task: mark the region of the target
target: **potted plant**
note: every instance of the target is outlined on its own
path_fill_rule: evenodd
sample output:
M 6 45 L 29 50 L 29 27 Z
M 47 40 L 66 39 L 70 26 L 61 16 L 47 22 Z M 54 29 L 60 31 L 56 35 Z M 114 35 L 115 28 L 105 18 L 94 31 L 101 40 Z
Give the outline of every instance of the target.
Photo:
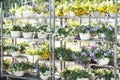
M 39 73 L 40 77 L 44 80 L 48 79 L 50 73 L 49 69 L 50 67 L 44 63 L 40 64 L 39 65 Z
M 7 71 L 8 71 L 8 73 L 18 76 L 23 76 L 25 72 L 25 69 L 26 71 L 29 67 L 28 63 L 22 62 L 20 63 L 15 63 L 11 64 Z
M 90 27 L 88 26 L 78 26 L 80 27 L 76 27 L 75 30 L 76 34 L 79 34 L 81 40 L 89 40 L 91 38 L 90 33 Z
M 11 29 L 10 28 L 11 32 L 10 30 L 11 34 L 11 37 L 15 38 L 19 38 L 21 34 L 20 31 L 22 30 L 21 26 L 17 25 L 13 25 Z
M 79 68 L 74 68 L 76 69 L 65 69 L 65 70 L 61 72 L 61 77 L 62 75 L 63 80 L 88 80 L 93 76 L 91 74 L 86 71 L 88 70 L 83 70 Z
M 59 48 L 55 48 L 55 53 L 56 57 L 60 60 L 65 60 L 63 61 L 70 60 L 72 59 L 72 50 L 71 49 L 67 49 L 63 47 L 57 47 Z
M 27 47 L 25 52 L 27 57 L 28 57 L 29 62 L 35 63 L 39 58 L 39 56 L 37 55 L 39 51 L 39 49 L 37 48 L 31 47 Z
M 46 39 L 48 35 L 47 33 L 48 25 L 42 24 L 44 25 L 40 25 L 38 29 L 37 36 L 39 38 Z
M 112 80 L 114 78 L 114 74 L 112 69 L 91 69 L 91 73 L 92 73 L 96 76 L 95 79 L 99 79 Z M 118 79 L 118 74 L 117 77 Z
M 90 26 L 90 34 L 91 38 L 98 38 L 99 29 L 101 29 L 97 26 Z
M 95 47 L 91 47 L 89 53 L 90 51 L 90 54 L 91 58 L 95 61 L 100 65 L 106 65 L 110 62 L 109 61 L 113 59 L 114 52 L 112 51 L 99 48 Z
M 6 44 L 8 45 L 4 45 L 3 47 L 3 51 L 6 52 L 8 53 L 6 54 L 9 54 L 13 56 L 14 57 L 15 56 L 19 56 L 20 54 L 20 50 L 19 52 L 20 48 L 18 45 Z
M 21 43 L 18 43 L 19 48 L 20 46 L 20 52 L 23 54 L 25 54 L 26 48 L 30 47 L 30 44 L 26 42 L 20 42 Z
M 3 60 L 3 68 L 4 70 L 8 69 L 10 65 L 12 62 L 12 61 L 8 59 L 4 59 L 6 60 Z
M 11 54 L 13 57 L 18 56 L 21 54 L 19 50 L 20 50 L 20 47 L 17 45 L 11 45 L 10 44 L 9 49 L 11 52 Z
M 71 38 L 72 36 L 72 30 L 74 30 L 70 27 L 72 26 L 69 26 L 68 24 L 63 27 L 56 27 L 55 32 L 56 37 L 60 39 L 65 38 Z
M 35 12 L 33 11 L 31 6 L 22 6 L 20 7 L 22 11 L 22 16 L 25 17 L 35 17 Z
M 74 59 L 75 63 L 80 64 L 82 67 L 87 68 L 88 68 L 91 61 L 91 57 L 89 53 L 89 49 L 85 47 L 83 47 L 79 50 L 81 51 L 78 51 L 74 52 L 75 56 Z
M 102 27 L 100 29 L 100 34 L 99 34 L 101 38 L 111 41 L 114 41 L 115 33 L 115 28 L 111 26 L 104 24 L 102 24 Z
M 37 54 L 40 56 L 40 59 L 48 59 L 49 58 L 51 54 L 48 48 L 48 44 L 46 43 L 44 44 L 43 45 L 39 50 Z
M 23 35 L 24 38 L 32 38 L 33 36 L 34 26 L 33 28 L 32 24 L 26 23 L 28 24 L 24 24 L 26 25 L 22 27 Z
M 86 9 L 85 5 L 81 4 L 83 3 L 77 2 L 73 5 L 73 11 L 75 15 L 76 16 L 80 16 L 88 14 Z

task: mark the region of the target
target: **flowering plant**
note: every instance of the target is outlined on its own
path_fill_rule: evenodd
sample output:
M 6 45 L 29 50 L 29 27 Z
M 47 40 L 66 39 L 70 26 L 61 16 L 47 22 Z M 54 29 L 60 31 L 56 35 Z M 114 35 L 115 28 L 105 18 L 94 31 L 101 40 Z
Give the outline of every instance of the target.
M 108 12 L 115 13 L 115 5 L 112 3 L 107 4 L 109 5 L 108 10 Z
M 104 1 L 103 3 L 99 4 L 98 9 L 99 12 L 106 13 L 108 12 L 108 6 Z
M 38 14 L 42 13 L 47 14 L 49 10 L 49 3 L 48 2 L 44 2 L 44 3 L 37 4 L 35 5 L 34 3 L 32 10 L 33 8 L 33 11 L 38 13 Z
M 73 11 L 76 16 L 86 15 L 87 13 L 87 11 L 85 5 L 81 3 L 78 2 L 77 1 L 73 7 Z M 81 4 L 81 5 L 80 6 L 80 4 Z
M 88 26 L 84 26 L 82 25 L 78 27 L 75 27 L 75 32 L 76 34 L 83 33 L 89 33 L 90 31 L 90 27 Z
M 55 31 L 55 35 L 59 38 L 64 38 L 68 37 L 72 35 L 72 30 L 71 26 L 67 25 L 63 26 L 65 27 L 57 27 Z
M 96 70 L 92 69 L 91 72 L 98 78 L 104 78 L 106 80 L 111 80 L 109 79 L 114 78 L 114 74 L 112 69 L 94 69 Z M 118 75 L 117 76 L 118 78 Z
M 72 51 L 71 49 L 67 49 L 63 47 L 57 47 L 59 48 L 55 48 L 55 54 L 57 57 L 58 58 L 62 60 L 70 60 L 71 59 Z
M 103 25 L 100 29 L 100 32 L 103 33 L 104 33 L 105 37 L 105 39 L 112 41 L 114 40 L 115 32 L 115 28 L 111 26 L 108 26 L 104 24 Z
M 61 71 L 61 76 L 67 80 L 75 80 L 83 78 L 90 78 L 91 76 L 92 75 L 88 72 L 86 72 L 88 71 L 83 69 L 77 68 L 73 69 L 67 69 L 62 72 Z
M 82 65 L 82 66 L 86 68 L 86 66 L 87 68 L 89 64 L 91 60 L 91 59 L 88 49 L 86 47 L 82 47 L 80 51 L 75 52 L 75 62 Z
M 106 58 L 113 59 L 114 52 L 112 51 L 99 48 L 95 47 L 97 46 L 93 46 L 89 48 L 89 53 L 91 57 L 94 61 L 98 61 L 98 59 Z

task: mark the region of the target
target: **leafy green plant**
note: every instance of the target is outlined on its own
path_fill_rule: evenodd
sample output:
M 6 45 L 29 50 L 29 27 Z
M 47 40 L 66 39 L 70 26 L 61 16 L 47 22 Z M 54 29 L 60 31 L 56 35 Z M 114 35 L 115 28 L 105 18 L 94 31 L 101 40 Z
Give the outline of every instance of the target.
M 84 26 L 82 25 L 78 27 L 75 27 L 75 33 L 77 34 L 82 33 L 86 33 L 90 32 L 90 27 L 88 26 Z
M 29 43 L 25 42 L 22 42 L 18 44 L 20 47 L 20 52 L 24 54 L 26 49 L 26 48 L 30 46 Z
M 111 26 L 108 26 L 104 24 L 101 25 L 103 25 L 100 30 L 100 32 L 105 34 L 105 39 L 112 41 L 114 41 L 115 33 L 115 28 Z
M 111 80 L 109 79 L 114 78 L 114 73 L 112 69 L 94 69 L 96 70 L 92 69 L 91 71 L 96 77 L 97 78 L 104 78 L 106 80 Z M 117 76 L 118 78 L 118 75 Z
M 87 66 L 88 68 L 88 64 L 89 66 L 91 59 L 91 55 L 90 57 L 89 51 L 86 47 L 82 47 L 80 51 L 78 51 L 74 52 L 76 57 L 75 56 L 75 61 L 77 64 L 81 64 L 82 66 L 86 68 Z
M 22 31 L 25 32 L 31 32 L 35 31 L 35 26 L 34 28 L 31 24 L 27 23 L 28 24 L 24 24 L 26 25 L 22 27 Z
M 68 60 L 72 59 L 71 54 L 72 56 L 72 50 L 71 49 L 67 49 L 62 47 L 57 47 L 59 48 L 55 48 L 55 54 L 57 58 L 64 60 Z
M 40 73 L 44 74 L 46 71 L 49 71 L 49 66 L 44 63 L 40 63 L 42 64 L 39 64 Z
M 11 61 L 8 59 L 4 60 L 3 61 L 3 65 L 4 69 L 10 68 L 9 67 L 12 62 L 13 61 Z
M 11 64 L 7 71 L 11 72 L 12 74 L 16 72 L 27 70 L 29 68 L 29 64 L 25 62 L 21 62 L 23 63 L 15 63 Z
M 91 77 L 91 73 L 90 75 L 86 70 L 78 69 L 80 68 L 71 70 L 68 69 L 64 70 L 61 74 L 61 76 L 67 80 L 77 80 L 79 78 L 90 78 Z
M 56 27 L 55 34 L 57 36 L 60 38 L 65 38 L 73 35 L 72 32 L 72 27 L 68 25 L 65 25 L 65 27 Z
M 48 25 L 44 24 L 42 25 L 40 25 L 38 29 L 39 33 L 40 32 L 42 31 L 47 32 Z
M 19 51 L 20 50 L 20 46 L 16 45 L 14 45 L 10 44 L 12 45 L 8 44 L 6 45 L 4 45 L 3 48 L 4 51 Z
M 21 31 L 22 30 L 21 26 L 17 25 L 13 25 L 11 29 L 9 30 L 14 31 Z

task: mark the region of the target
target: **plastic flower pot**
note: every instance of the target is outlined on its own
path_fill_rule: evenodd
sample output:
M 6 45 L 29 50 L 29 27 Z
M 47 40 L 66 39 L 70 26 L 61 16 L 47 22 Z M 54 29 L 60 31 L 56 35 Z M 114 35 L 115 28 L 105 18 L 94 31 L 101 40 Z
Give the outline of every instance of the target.
M 101 15 L 101 13 L 97 11 L 95 12 L 91 12 L 91 17 L 100 17 Z
M 11 37 L 15 38 L 19 38 L 20 36 L 20 31 L 11 31 Z
M 79 78 L 76 80 L 89 80 L 89 78 Z
M 40 77 L 44 80 L 48 80 L 48 76 L 46 75 L 41 75 Z
M 23 76 L 24 75 L 24 71 L 18 71 L 20 72 L 15 72 L 14 75 L 19 76 Z
M 20 54 L 20 52 L 19 51 L 15 51 L 10 54 L 13 56 L 13 57 L 21 55 Z
M 37 36 L 38 36 L 39 40 L 40 38 L 45 39 L 47 38 L 47 34 L 45 33 L 43 34 L 39 32 Z
M 90 33 L 80 33 L 79 35 L 81 40 L 89 40 L 91 38 Z
M 35 13 L 33 11 L 25 10 L 27 11 L 23 11 L 23 17 L 35 17 Z
M 23 37 L 26 38 L 32 38 L 33 36 L 33 32 L 23 32 Z
M 109 58 L 103 58 L 98 60 L 98 64 L 102 66 L 105 65 L 107 65 L 109 62 L 110 61 Z

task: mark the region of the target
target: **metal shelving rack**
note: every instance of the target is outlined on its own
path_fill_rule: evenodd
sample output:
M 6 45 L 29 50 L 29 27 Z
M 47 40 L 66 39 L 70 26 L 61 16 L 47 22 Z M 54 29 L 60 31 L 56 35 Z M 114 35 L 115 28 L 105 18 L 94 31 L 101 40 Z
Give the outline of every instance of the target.
M 3 39 L 7 38 L 9 37 L 3 37 L 3 35 L 2 31 L 1 32 L 1 45 L 2 43 L 1 48 L 1 77 L 7 77 L 20 79 L 27 80 L 40 80 L 42 79 L 36 76 L 33 76 L 25 74 L 25 76 L 21 77 L 16 76 L 12 75 L 9 75 L 9 74 L 5 72 L 4 74 L 3 69 L 3 55 L 4 57 L 3 52 L 3 48 L 2 47 L 3 43 Z M 50 21 L 49 25 L 50 27 L 54 25 L 50 25 L 52 24 L 51 20 L 52 22 L 52 15 L 50 14 L 52 14 L 51 10 L 52 12 L 51 6 L 51 2 L 53 1 L 49 0 L 49 5 L 50 3 L 49 9 L 50 9 L 49 13 L 49 17 L 29 17 L 25 18 L 21 17 L 23 18 L 11 17 L 4 17 L 4 19 L 13 19 L 11 20 L 20 19 L 39 19 L 44 18 L 45 19 L 49 19 L 49 23 Z M 50 67 L 51 75 L 50 73 L 51 79 L 54 78 L 54 65 L 55 61 L 54 63 L 55 60 L 53 60 L 53 56 L 54 58 L 53 54 L 50 59 L 50 63 L 51 69 Z M 51 51 L 51 47 L 53 50 L 53 47 L 51 45 L 54 43 L 51 43 L 53 39 L 52 38 L 51 36 L 53 35 L 51 35 L 49 36 L 50 42 L 50 47 L 49 47 Z M 4 28 L 2 26 L 3 26 L 2 22 L 3 18 L 2 19 L 3 15 L 1 18 L 1 29 L 1 30 Z M 1 5 L 2 7 L 2 3 L 1 1 Z M 2 11 L 1 14 L 3 14 Z M 54 18 L 53 20 L 55 20 Z
M 49 0 L 49 5 L 50 3 L 49 10 L 50 10 L 49 17 L 37 17 L 35 19 L 43 18 L 47 18 L 48 19 L 49 18 L 49 27 L 53 27 L 54 29 L 55 25 L 55 19 L 58 18 L 74 18 L 72 19 L 77 18 L 81 18 L 79 19 L 84 18 L 91 18 L 89 19 L 93 18 L 97 19 L 96 18 L 104 19 L 104 17 L 67 17 L 69 16 L 57 17 L 55 15 L 55 0 Z M 114 20 L 115 18 L 115 39 L 114 46 L 115 44 L 114 49 L 115 54 L 114 59 L 114 80 L 117 80 L 117 75 L 116 77 L 117 73 L 117 46 L 116 46 L 118 41 L 117 38 L 117 28 L 118 20 L 119 16 L 117 15 L 118 11 L 117 8 L 118 4 L 118 0 L 115 0 L 115 12 L 116 14 Z M 55 57 L 54 53 L 55 45 L 55 37 L 50 34 L 49 37 L 50 44 L 49 48 L 52 53 L 52 56 L 50 58 L 50 63 L 51 69 L 50 67 L 51 75 L 50 73 L 52 80 L 55 80 L 55 69 L 54 71 L 55 67 L 54 69 L 55 65 Z M 25 77 L 19 77 L 8 75 L 4 75 L 4 76 L 9 77 L 13 77 L 23 79 L 29 79 L 33 78 L 36 80 L 40 80 L 38 78 L 34 77 L 32 77 L 30 78 L 30 76 L 28 76 L 29 78 Z M 1 76 L 3 77 L 3 68 L 2 70 L 3 64 L 3 54 L 1 54 Z M 3 17 L 6 19 L 34 19 L 32 17 L 26 18 L 17 18 L 13 17 L 15 18 L 11 17 L 12 18 Z M 1 32 L 1 53 L 4 51 L 2 51 L 2 47 L 3 43 L 2 45 L 3 39 L 2 31 Z M 1 23 L 0 21 L 1 25 L 0 23 L 1 29 L 2 30 L 2 22 L 3 18 L 1 14 L 1 21 L 0 19 Z M 95 41 L 96 42 L 101 40 L 87 40 L 90 41 Z M 2 8 L 2 2 L 0 2 L 1 6 Z M 2 15 L 2 12 L 1 13 Z

